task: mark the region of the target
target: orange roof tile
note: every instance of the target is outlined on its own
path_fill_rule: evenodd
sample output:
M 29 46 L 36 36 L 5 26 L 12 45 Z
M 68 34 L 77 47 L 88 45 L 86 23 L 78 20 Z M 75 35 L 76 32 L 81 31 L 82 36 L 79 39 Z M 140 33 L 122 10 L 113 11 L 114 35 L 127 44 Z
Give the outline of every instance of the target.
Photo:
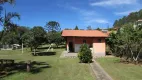
M 62 32 L 62 36 L 65 37 L 69 36 L 68 37 L 70 36 L 81 37 L 108 37 L 108 34 L 101 32 L 103 31 L 93 30 L 63 30 Z

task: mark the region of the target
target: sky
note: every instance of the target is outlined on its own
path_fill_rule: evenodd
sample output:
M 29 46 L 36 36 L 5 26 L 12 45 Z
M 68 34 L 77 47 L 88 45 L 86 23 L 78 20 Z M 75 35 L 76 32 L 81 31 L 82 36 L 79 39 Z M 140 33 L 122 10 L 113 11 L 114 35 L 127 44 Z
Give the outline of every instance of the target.
M 142 0 L 16 0 L 16 1 L 15 5 L 13 5 L 7 4 L 3 5 L 6 12 L 17 12 L 21 15 L 21 19 L 20 20 L 14 19 L 13 21 L 19 25 L 22 26 L 32 27 L 35 26 L 45 26 L 47 22 L 52 21 L 56 21 L 60 23 L 60 25 L 61 29 L 70 28 L 75 28 L 76 24 L 79 28 L 80 29 L 85 29 L 89 26 L 90 26 L 94 29 L 98 28 L 105 28 L 112 27 L 115 20 L 118 19 L 123 18 L 121 17 L 126 16 L 130 13 L 133 12 L 138 11 L 142 8 L 141 3 L 142 5 Z

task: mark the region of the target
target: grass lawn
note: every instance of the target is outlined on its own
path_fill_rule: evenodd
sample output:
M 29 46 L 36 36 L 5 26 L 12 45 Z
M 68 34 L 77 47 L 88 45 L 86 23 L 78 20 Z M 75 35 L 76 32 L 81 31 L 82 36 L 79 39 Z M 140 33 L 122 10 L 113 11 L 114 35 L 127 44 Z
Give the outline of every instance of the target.
M 106 72 L 108 72 L 109 75 L 115 80 L 142 80 L 142 66 L 132 64 L 128 64 L 120 63 L 119 62 L 120 59 L 115 57 L 111 58 L 99 58 L 95 60 L 103 67 Z
M 80 61 L 76 58 L 59 58 L 60 55 L 64 49 L 56 49 L 55 52 L 56 50 L 56 55 L 42 56 L 32 56 L 30 51 L 28 50 L 24 50 L 24 55 L 23 53 L 22 55 L 20 50 L 6 51 L 0 51 L 0 59 L 4 59 L 2 58 L 8 59 L 12 59 L 16 60 L 17 63 L 23 61 L 31 60 L 33 61 L 37 61 L 37 62 L 46 64 L 46 65 L 35 65 L 35 66 L 40 69 L 37 72 L 33 73 L 28 73 L 25 71 L 18 71 L 15 73 L 11 75 L 5 77 L 1 79 L 0 80 L 94 80 L 94 76 L 92 76 L 92 72 L 90 68 L 89 64 L 85 64 L 77 63 Z M 49 67 L 47 67 L 47 65 L 48 64 Z

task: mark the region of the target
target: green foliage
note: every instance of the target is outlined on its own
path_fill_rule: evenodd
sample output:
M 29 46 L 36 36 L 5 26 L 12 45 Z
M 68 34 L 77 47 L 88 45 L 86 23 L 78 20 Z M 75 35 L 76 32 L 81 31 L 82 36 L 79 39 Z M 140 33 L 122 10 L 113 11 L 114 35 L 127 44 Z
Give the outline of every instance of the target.
M 89 26 L 88 25 L 87 30 L 93 30 L 91 26 Z
M 55 43 L 57 47 L 65 42 L 64 38 L 61 36 L 61 32 L 56 32 L 58 33 L 54 34 L 54 39 L 53 43 Z
M 88 46 L 87 44 L 83 44 L 82 46 L 81 44 L 80 50 L 78 54 L 78 58 L 80 59 L 80 62 L 87 63 L 93 62 L 92 61 L 92 55 L 91 51 Z
M 12 21 L 13 18 L 17 18 L 20 19 L 20 15 L 17 13 L 16 12 L 12 13 L 13 12 L 6 13 L 6 12 L 5 10 L 5 15 L 4 16 L 0 16 L 0 21 L 1 25 L 3 26 L 3 30 L 0 36 L 0 42 L 2 40 L 4 33 L 4 32 L 8 30 L 9 31 L 10 31 L 13 30 L 11 31 L 15 30 L 15 27 L 17 27 L 17 24 L 14 24 Z M 0 15 L 2 14 L 3 6 L 2 5 L 8 2 L 8 3 L 13 4 L 15 3 L 15 0 L 1 0 L 0 3 Z
M 1 35 L 3 36 L 1 39 L 1 43 L 4 44 L 22 44 L 22 35 L 28 31 L 29 30 L 25 27 L 19 27 L 21 26 L 17 27 L 16 31 L 1 31 L 0 34 Z M 2 35 L 2 34 L 3 34 L 4 35 Z
M 111 33 L 110 34 L 108 38 L 106 38 L 106 43 L 109 47 L 111 51 L 110 53 L 115 53 L 115 49 L 114 48 L 117 43 L 117 34 L 113 32 Z
M 37 49 L 38 46 L 45 42 L 45 36 L 46 38 L 45 34 L 46 36 L 46 31 L 40 26 L 36 26 L 34 27 L 29 31 L 22 36 L 22 38 L 24 43 L 31 47 L 32 50 L 32 48 Z
M 4 44 L 19 44 L 18 35 L 14 32 L 7 32 L 5 33 L 4 34 L 4 35 L 1 41 L 3 45 Z
M 95 30 L 97 30 L 101 31 L 101 29 L 99 27 Z
M 76 26 L 74 30 L 79 30 L 78 26 Z
M 134 24 L 126 24 L 121 28 L 120 28 L 116 34 L 110 34 L 110 37 L 106 40 L 107 44 L 111 49 L 112 53 L 115 53 L 113 54 L 122 58 L 125 58 L 125 60 L 134 61 L 138 61 L 141 57 L 139 56 L 142 56 L 142 29 L 141 29 L 138 27 L 134 28 L 133 25 Z
M 13 23 L 12 20 L 14 18 L 18 18 L 18 21 L 20 19 L 20 15 L 19 14 L 15 12 L 15 13 L 10 12 L 6 14 L 6 13 L 5 11 L 5 16 L 0 18 L 1 19 L 0 22 L 2 23 L 3 29 L 1 36 L 0 34 L 0 39 L 1 41 L 3 37 L 5 32 L 8 32 L 13 31 L 11 32 L 15 31 L 16 31 L 16 30 L 18 26 L 18 25 Z
M 46 23 L 45 28 L 48 32 L 52 32 L 52 34 L 55 32 L 59 32 L 61 30 L 60 25 L 58 22 L 54 21 L 48 21 L 50 22 Z
M 5 17 L 2 18 L 2 20 L 4 28 L 5 31 L 9 31 L 13 30 L 19 26 L 15 24 L 12 22 L 13 17 L 14 18 L 18 18 L 16 19 L 20 20 L 20 15 L 19 14 L 15 12 L 11 12 L 7 13 L 5 11 Z
M 59 34 L 58 34 L 60 32 L 61 28 L 60 28 L 60 24 L 58 22 L 55 21 L 49 21 L 46 25 L 45 28 L 48 31 L 47 35 L 46 35 L 47 41 L 46 42 L 48 43 L 51 44 L 51 43 L 54 43 L 57 44 L 58 42 L 57 40 L 61 39 L 61 36 L 60 37 L 58 36 Z M 56 43 L 54 42 L 57 41 Z M 56 39 L 58 39 L 56 40 Z

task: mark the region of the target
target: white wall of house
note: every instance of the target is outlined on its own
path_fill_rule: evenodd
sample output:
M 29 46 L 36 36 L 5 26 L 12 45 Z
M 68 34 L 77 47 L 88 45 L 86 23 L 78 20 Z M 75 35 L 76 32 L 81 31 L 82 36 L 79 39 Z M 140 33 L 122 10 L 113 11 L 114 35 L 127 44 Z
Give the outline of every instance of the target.
M 75 44 L 75 52 L 79 52 L 81 45 L 82 44 Z

